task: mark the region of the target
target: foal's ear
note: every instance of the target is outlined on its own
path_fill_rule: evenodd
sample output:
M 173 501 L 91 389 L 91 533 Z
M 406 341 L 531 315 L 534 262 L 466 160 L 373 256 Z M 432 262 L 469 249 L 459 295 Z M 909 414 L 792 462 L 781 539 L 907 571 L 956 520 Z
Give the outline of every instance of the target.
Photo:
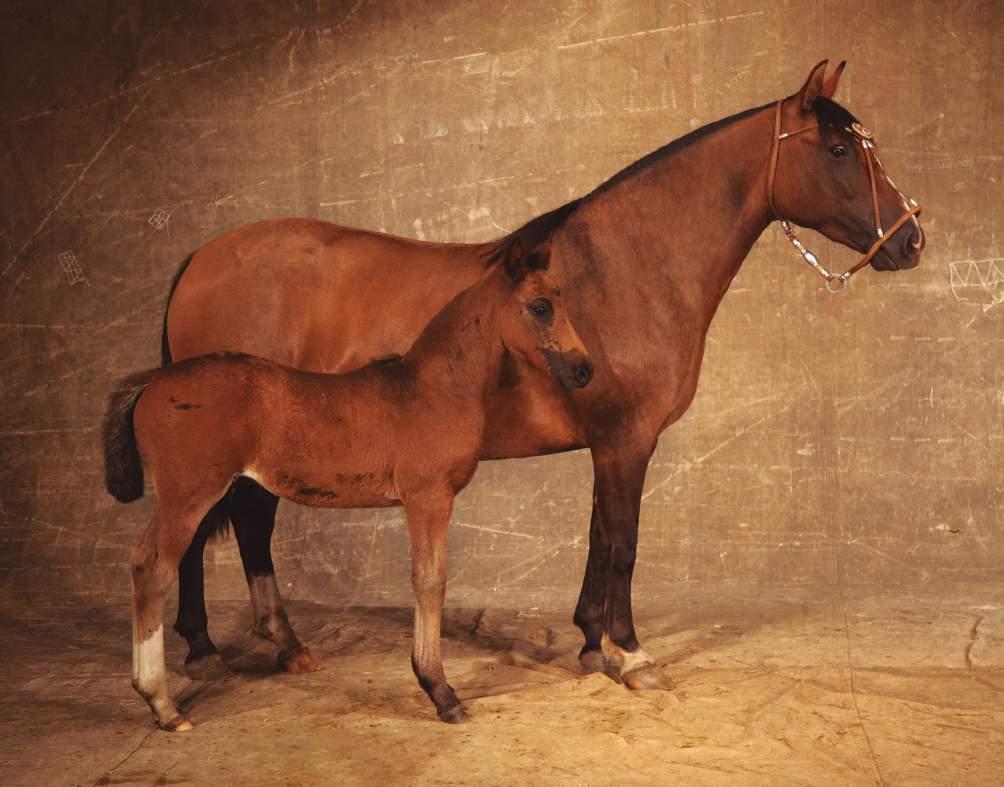
M 828 99 L 832 98 L 836 91 L 843 71 L 846 65 L 846 61 L 841 61 L 836 68 L 825 81 L 819 94 Z
M 531 272 L 548 269 L 549 259 L 546 247 L 536 247 L 533 251 L 528 253 L 521 239 L 517 237 L 513 241 L 505 257 L 503 265 L 506 274 L 514 285 L 518 284 Z
M 802 111 L 806 112 L 811 110 L 814 100 L 822 93 L 824 83 L 825 69 L 829 60 L 823 60 L 813 68 L 804 84 L 798 94 L 799 105 Z

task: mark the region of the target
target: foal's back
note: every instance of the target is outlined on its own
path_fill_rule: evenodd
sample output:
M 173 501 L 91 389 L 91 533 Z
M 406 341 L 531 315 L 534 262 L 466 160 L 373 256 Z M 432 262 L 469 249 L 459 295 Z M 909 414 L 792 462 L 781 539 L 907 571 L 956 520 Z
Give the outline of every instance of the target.
M 175 490 L 205 489 L 208 495 L 223 490 L 239 475 L 250 476 L 281 497 L 310 505 L 329 507 L 385 506 L 395 504 L 393 469 L 396 429 L 409 397 L 411 370 L 402 364 L 369 367 L 347 375 L 326 375 L 299 371 L 249 355 L 228 353 L 201 357 L 159 369 L 136 406 L 135 421 L 137 441 L 160 496 Z

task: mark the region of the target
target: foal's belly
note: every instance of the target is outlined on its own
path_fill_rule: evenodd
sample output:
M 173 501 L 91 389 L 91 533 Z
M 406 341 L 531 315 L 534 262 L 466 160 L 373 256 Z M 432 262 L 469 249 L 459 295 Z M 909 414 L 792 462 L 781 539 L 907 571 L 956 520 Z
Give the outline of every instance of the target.
M 351 470 L 323 472 L 298 468 L 293 464 L 279 464 L 266 470 L 250 468 L 243 473 L 280 498 L 312 507 L 331 508 L 380 508 L 400 505 L 400 500 L 396 495 L 390 475 L 374 470 Z

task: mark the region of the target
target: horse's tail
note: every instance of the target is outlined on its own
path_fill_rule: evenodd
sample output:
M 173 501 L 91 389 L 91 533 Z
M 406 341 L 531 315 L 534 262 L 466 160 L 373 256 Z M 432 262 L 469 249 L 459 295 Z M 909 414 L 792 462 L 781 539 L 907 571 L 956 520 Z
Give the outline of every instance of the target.
M 161 355 L 161 361 L 162 365 L 169 365 L 173 360 L 170 349 L 167 328 L 167 319 L 172 298 L 179 283 L 195 254 L 194 251 L 184 259 L 179 268 L 172 279 L 165 307 L 162 328 Z
M 133 422 L 133 415 L 137 401 L 152 379 L 157 370 L 152 370 L 133 375 L 122 381 L 110 396 L 103 424 L 103 441 L 105 465 L 106 490 L 120 502 L 126 503 L 139 499 L 144 494 L 144 477 L 143 466 L 136 441 Z

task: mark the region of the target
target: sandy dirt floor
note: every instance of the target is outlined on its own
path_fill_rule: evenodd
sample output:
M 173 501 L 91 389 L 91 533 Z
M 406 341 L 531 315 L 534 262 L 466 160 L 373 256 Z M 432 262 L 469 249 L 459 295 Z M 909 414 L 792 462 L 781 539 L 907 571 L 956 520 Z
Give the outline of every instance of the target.
M 770 590 L 745 586 L 682 589 L 671 605 L 639 599 L 641 639 L 676 683 L 673 692 L 631 692 L 603 674 L 581 675 L 576 656 L 580 641 L 567 611 L 450 609 L 445 629 L 447 672 L 472 716 L 466 725 L 440 723 L 410 673 L 411 610 L 403 608 L 337 608 L 294 602 L 288 606 L 295 625 L 327 667 L 321 672 L 295 676 L 275 673 L 271 647 L 252 638 L 246 603 L 211 603 L 212 630 L 234 673 L 206 684 L 189 681 L 181 670 L 185 647 L 172 632 L 167 641 L 171 687 L 197 726 L 190 733 L 170 734 L 155 730 L 148 709 L 129 686 L 130 646 L 128 607 L 49 606 L 41 599 L 0 602 L 6 668 L 0 676 L 3 784 L 568 784 L 1004 784 L 1004 587 L 956 586 L 946 591 Z

